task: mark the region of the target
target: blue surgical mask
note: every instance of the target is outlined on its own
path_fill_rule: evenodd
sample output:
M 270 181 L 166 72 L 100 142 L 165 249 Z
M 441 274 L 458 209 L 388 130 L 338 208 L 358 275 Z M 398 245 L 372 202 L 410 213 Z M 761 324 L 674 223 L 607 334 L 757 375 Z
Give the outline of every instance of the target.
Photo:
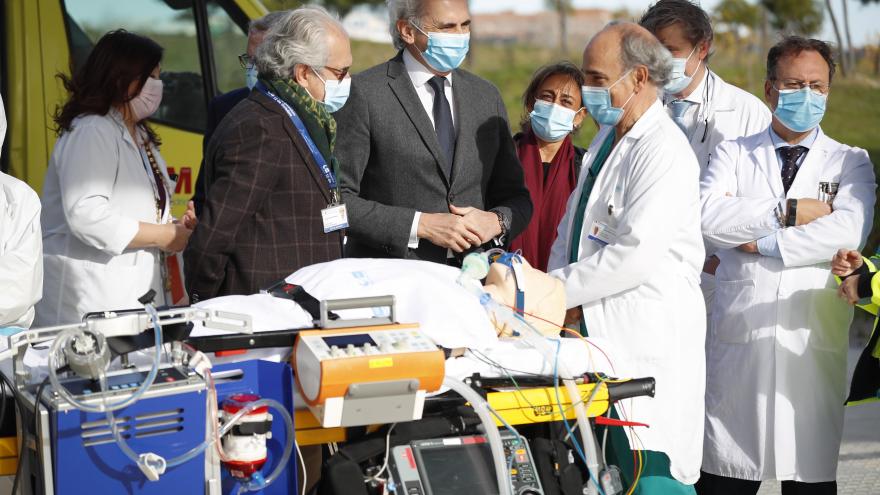
M 595 120 L 601 125 L 615 126 L 622 117 L 624 108 L 636 93 L 634 91 L 621 107 L 613 107 L 611 99 L 610 90 L 632 71 L 630 69 L 623 74 L 620 78 L 607 88 L 601 87 L 581 86 L 582 96 L 584 106 Z
M 534 108 L 530 115 L 530 120 L 531 128 L 537 137 L 546 142 L 557 142 L 565 138 L 574 128 L 574 119 L 577 113 L 576 111 L 542 100 L 535 100 Z
M 250 89 L 254 88 L 258 80 L 258 72 L 256 66 L 248 66 L 245 70 L 245 78 L 246 86 Z
M 334 79 L 326 80 L 322 77 L 313 68 L 312 70 L 324 84 L 325 94 L 323 103 L 330 113 L 334 113 L 344 106 L 350 94 L 351 82 L 351 77 L 346 77 L 341 81 Z
M 422 54 L 425 60 L 432 68 L 441 73 L 450 72 L 459 67 L 468 53 L 469 47 L 470 33 L 461 34 L 436 32 L 428 33 L 419 28 L 415 23 L 411 22 L 414 27 L 428 37 L 427 48 Z
M 806 132 L 818 126 L 824 115 L 826 108 L 827 96 L 814 92 L 808 87 L 797 90 L 778 90 L 779 98 L 774 114 L 783 125 L 794 132 Z
M 695 52 L 697 47 L 695 45 L 692 51 L 687 58 L 672 58 L 672 69 L 670 81 L 664 86 L 664 91 L 668 94 L 674 95 L 678 94 L 686 88 L 692 82 L 694 74 L 686 75 L 686 65 Z

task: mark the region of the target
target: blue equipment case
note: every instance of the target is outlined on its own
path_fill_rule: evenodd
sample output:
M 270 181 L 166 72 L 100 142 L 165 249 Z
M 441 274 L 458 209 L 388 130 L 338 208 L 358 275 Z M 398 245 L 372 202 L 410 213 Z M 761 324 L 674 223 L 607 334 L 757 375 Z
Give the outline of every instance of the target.
M 113 439 L 104 414 L 72 410 L 64 412 L 47 405 L 49 410 L 53 465 L 54 493 L 58 495 L 102 494 L 155 495 L 185 494 L 190 495 L 204 494 L 206 489 L 205 452 L 188 462 L 169 469 L 155 482 L 148 481 L 139 469 L 120 449 Z M 191 379 L 177 387 L 162 387 L 163 393 L 154 395 L 149 392 L 136 403 L 114 413 L 130 447 L 137 453 L 153 452 L 167 459 L 183 454 L 204 441 L 206 434 L 206 387 Z M 216 366 L 212 372 L 219 376 L 216 385 L 219 402 L 236 393 L 248 392 L 279 401 L 293 417 L 293 382 L 291 368 L 287 364 L 254 360 Z M 271 495 L 297 493 L 297 456 L 294 448 L 286 469 L 273 484 L 263 490 L 247 493 Z M 281 456 L 286 440 L 284 421 L 276 416 L 272 423 L 272 438 L 266 441 L 269 453 L 263 474 L 268 476 Z M 223 495 L 237 493 L 238 483 L 221 467 Z
M 54 492 L 58 495 L 89 494 L 141 494 L 145 495 L 194 494 L 205 493 L 205 467 L 204 452 L 185 464 L 168 469 L 157 482 L 148 481 L 140 470 L 122 451 L 113 439 L 105 415 L 101 413 L 88 413 L 74 409 L 66 412 L 49 407 L 50 427 L 54 473 Z M 206 391 L 203 382 L 172 388 L 163 387 L 166 391 L 157 397 L 143 398 L 132 405 L 114 413 L 124 437 L 132 449 L 138 453 L 154 452 L 168 459 L 181 455 L 205 440 Z

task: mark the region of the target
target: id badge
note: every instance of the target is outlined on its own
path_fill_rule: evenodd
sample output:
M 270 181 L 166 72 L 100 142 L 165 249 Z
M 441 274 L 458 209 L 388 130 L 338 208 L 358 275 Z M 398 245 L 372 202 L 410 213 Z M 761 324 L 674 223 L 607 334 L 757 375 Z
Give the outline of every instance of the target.
M 329 233 L 349 227 L 347 213 L 345 204 L 335 204 L 329 206 L 326 208 L 321 210 L 324 232 Z
M 588 238 L 604 247 L 605 246 L 615 241 L 618 233 L 607 223 L 596 220 L 591 226 L 589 231 Z

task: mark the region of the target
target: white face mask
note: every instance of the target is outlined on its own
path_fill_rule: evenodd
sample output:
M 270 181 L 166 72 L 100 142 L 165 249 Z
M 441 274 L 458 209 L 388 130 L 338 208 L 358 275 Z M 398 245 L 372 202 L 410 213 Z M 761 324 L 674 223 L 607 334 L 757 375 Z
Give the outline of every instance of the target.
M 670 81 L 664 86 L 664 90 L 667 94 L 672 95 L 678 94 L 690 85 L 693 79 L 693 75 L 698 71 L 699 64 L 693 74 L 687 76 L 686 71 L 687 63 L 696 51 L 697 46 L 695 46 L 687 58 L 672 58 L 672 68 Z
M 161 103 L 163 92 L 163 83 L 160 79 L 151 77 L 147 78 L 139 94 L 129 102 L 131 110 L 136 122 L 139 122 L 150 117 L 157 111 Z

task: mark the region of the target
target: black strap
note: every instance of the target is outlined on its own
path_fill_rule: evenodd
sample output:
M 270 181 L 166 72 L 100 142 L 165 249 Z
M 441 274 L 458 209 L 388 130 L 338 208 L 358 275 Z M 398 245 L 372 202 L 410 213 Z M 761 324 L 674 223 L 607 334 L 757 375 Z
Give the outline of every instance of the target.
M 255 422 L 245 422 L 239 423 L 232 428 L 232 434 L 238 436 L 247 436 L 259 434 L 265 434 L 271 431 L 271 423 L 270 419 L 265 421 Z

